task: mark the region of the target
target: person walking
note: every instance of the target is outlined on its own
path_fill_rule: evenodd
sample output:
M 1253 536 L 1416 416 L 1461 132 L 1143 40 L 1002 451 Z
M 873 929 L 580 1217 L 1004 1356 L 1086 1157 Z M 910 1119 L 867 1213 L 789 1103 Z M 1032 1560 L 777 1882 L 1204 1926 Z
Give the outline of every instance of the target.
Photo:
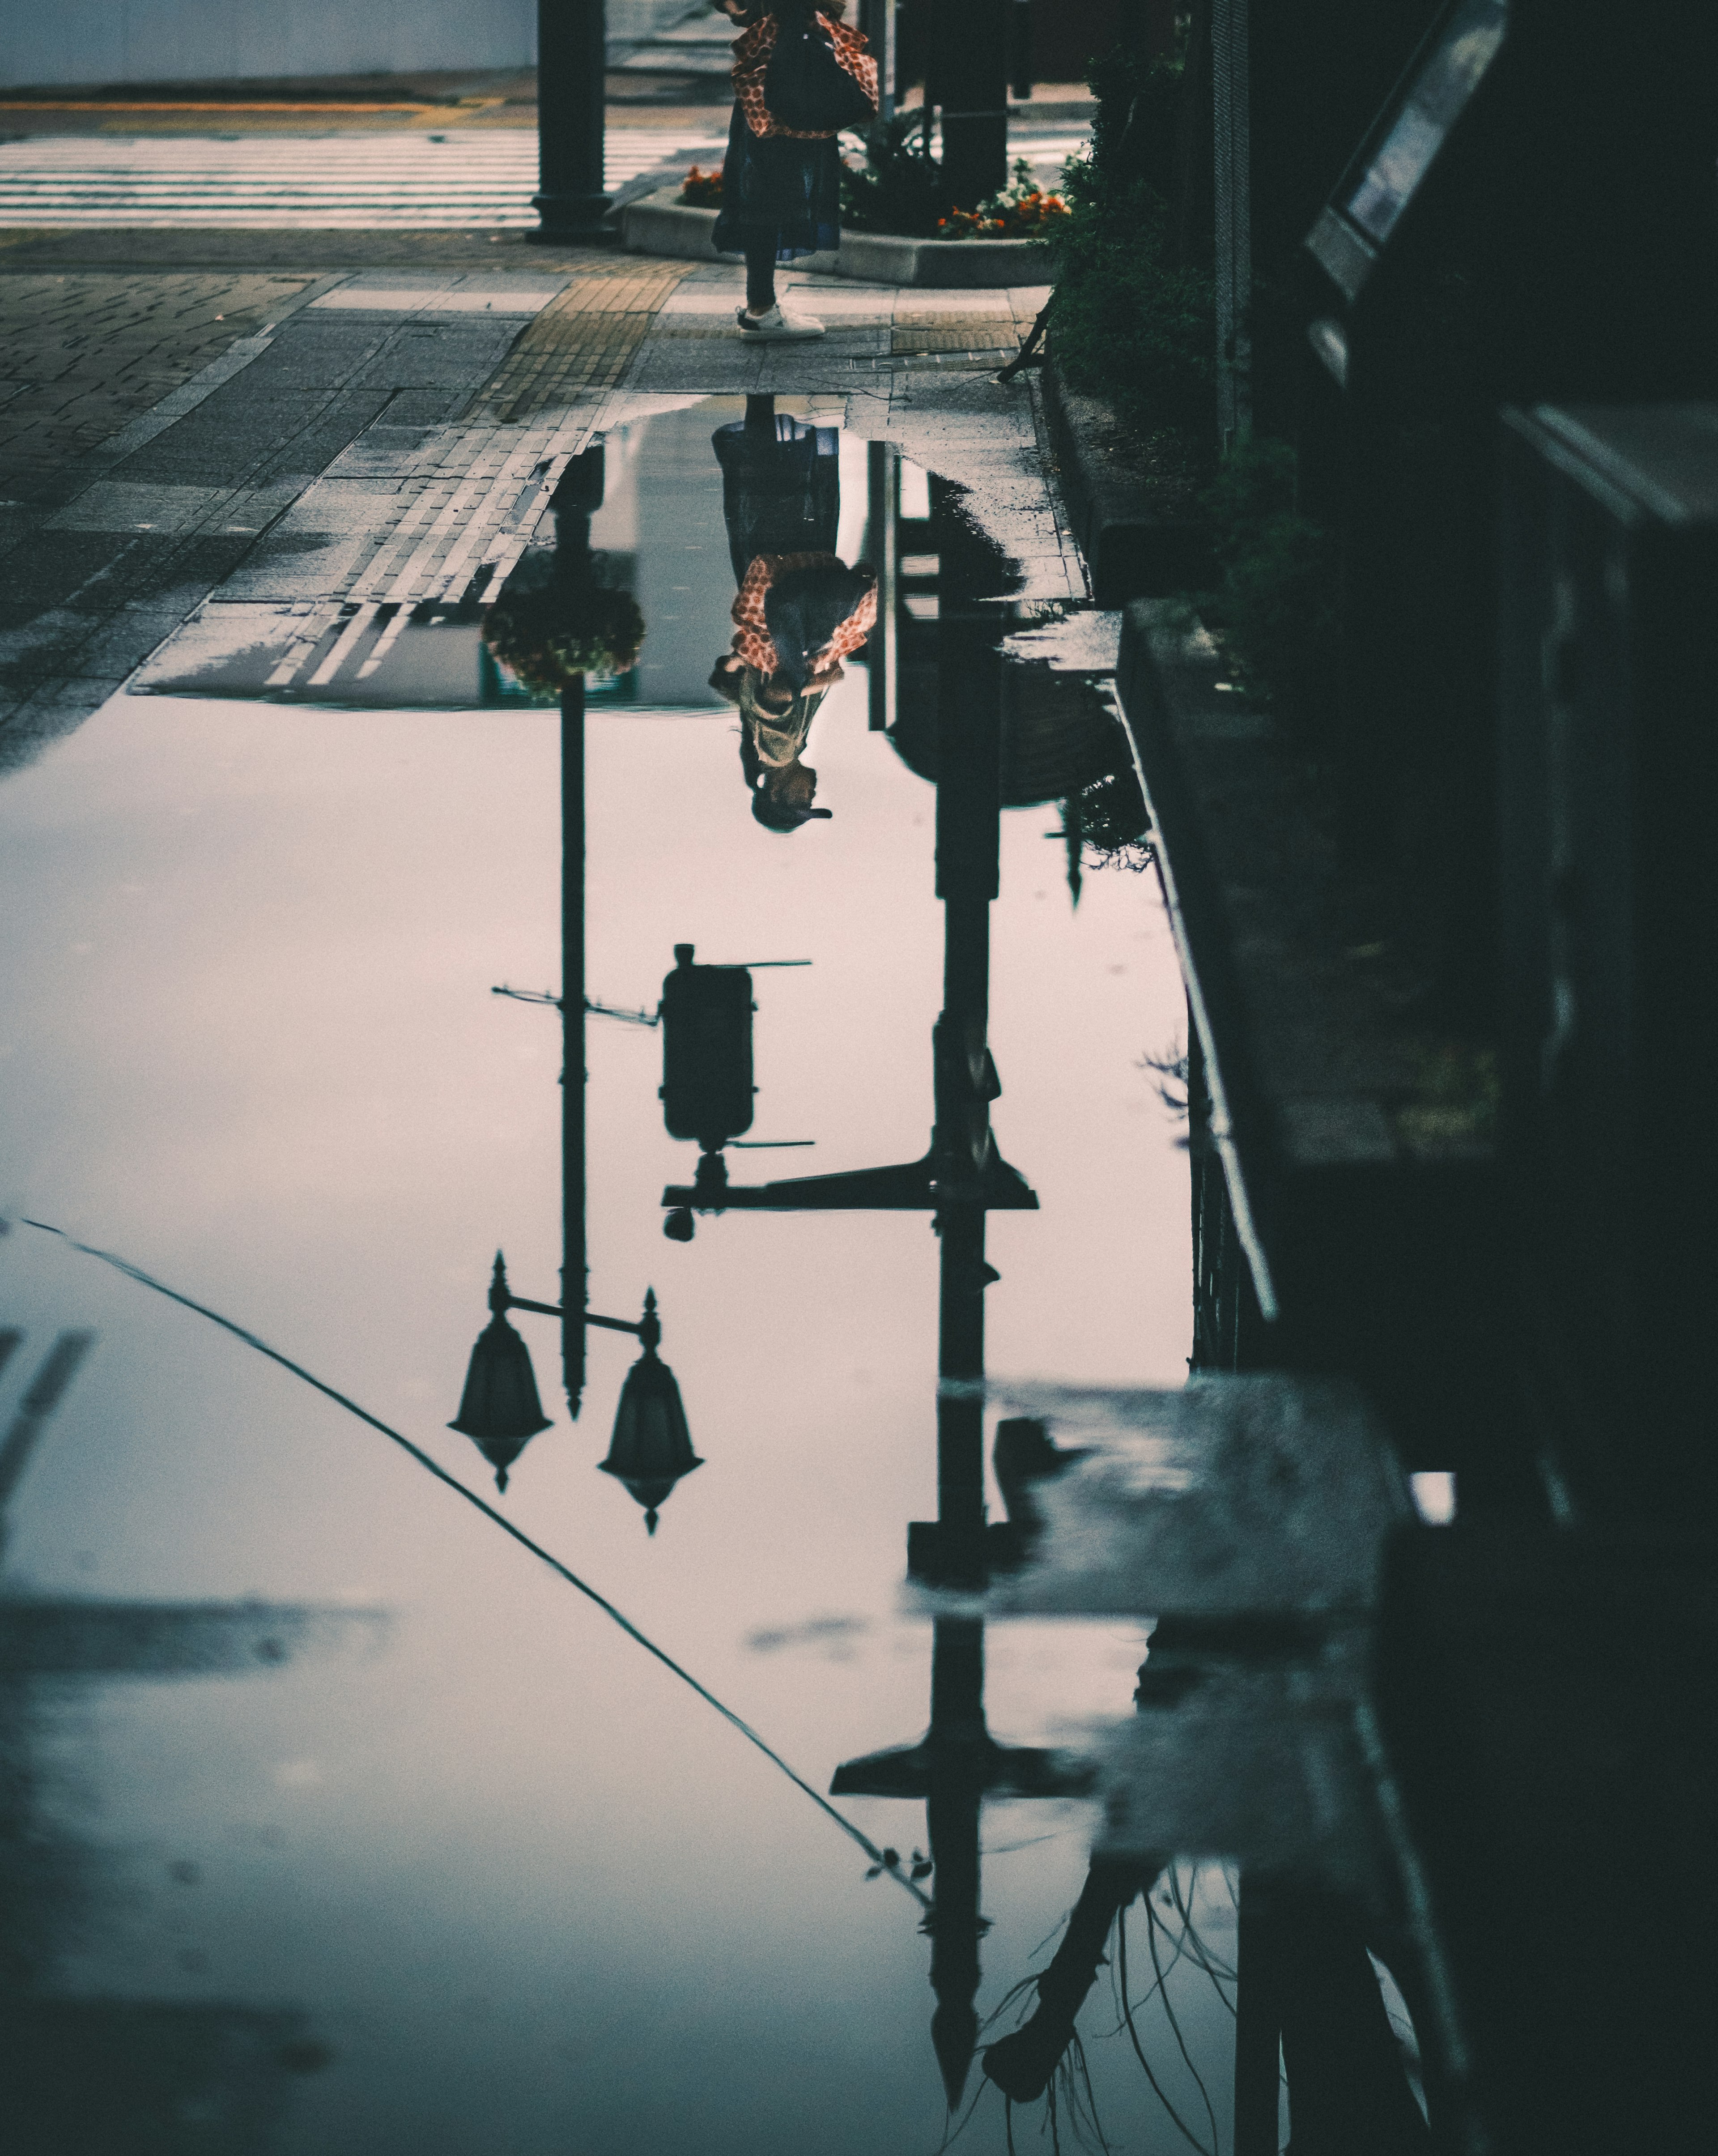
M 841 166 L 835 138 L 842 127 L 864 125 L 878 107 L 878 72 L 863 34 L 842 23 L 847 0 L 828 0 L 815 11 L 803 0 L 712 0 L 742 31 L 733 44 L 736 100 L 723 172 L 723 204 L 712 239 L 717 253 L 743 255 L 746 277 L 746 300 L 737 314 L 739 335 L 748 341 L 782 341 L 823 336 L 823 321 L 780 305 L 775 290 L 776 265 L 838 246 Z M 789 117 L 778 108 L 791 97 Z

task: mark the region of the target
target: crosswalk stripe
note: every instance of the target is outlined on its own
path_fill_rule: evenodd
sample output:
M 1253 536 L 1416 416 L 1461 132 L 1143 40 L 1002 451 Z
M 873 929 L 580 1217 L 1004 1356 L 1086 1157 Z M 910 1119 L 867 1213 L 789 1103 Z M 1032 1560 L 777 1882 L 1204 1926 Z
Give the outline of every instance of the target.
M 284 226 L 532 227 L 538 221 L 530 199 L 537 188 L 537 141 L 534 131 L 447 137 L 408 135 L 305 137 L 42 138 L 0 146 L 0 226 L 67 223 Z M 713 160 L 725 146 L 725 135 L 684 141 L 617 131 L 605 143 L 605 187 L 612 192 L 646 172 Z
M 405 134 L 313 137 L 49 137 L 0 145 L 0 226 L 76 224 L 283 227 L 532 227 L 538 219 L 530 201 L 537 187 L 537 143 L 534 131 L 437 136 Z M 726 146 L 726 134 L 665 144 L 661 136 L 641 131 L 614 131 L 605 141 L 605 187 L 611 192 L 654 172 L 670 179 L 695 162 L 715 163 Z M 1084 146 L 1084 135 L 1018 135 L 1010 150 L 1030 159 L 1041 179 L 1054 182 L 1064 159 Z

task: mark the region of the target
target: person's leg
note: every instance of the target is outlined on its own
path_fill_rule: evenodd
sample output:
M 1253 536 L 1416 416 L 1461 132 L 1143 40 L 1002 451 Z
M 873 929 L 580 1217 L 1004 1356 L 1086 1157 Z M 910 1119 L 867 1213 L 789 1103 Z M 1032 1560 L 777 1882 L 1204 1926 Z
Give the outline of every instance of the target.
M 770 311 L 776 303 L 775 284 L 776 252 L 775 238 L 772 232 L 760 239 L 748 236 L 745 254 L 746 290 L 746 309 L 748 316 L 755 321 Z

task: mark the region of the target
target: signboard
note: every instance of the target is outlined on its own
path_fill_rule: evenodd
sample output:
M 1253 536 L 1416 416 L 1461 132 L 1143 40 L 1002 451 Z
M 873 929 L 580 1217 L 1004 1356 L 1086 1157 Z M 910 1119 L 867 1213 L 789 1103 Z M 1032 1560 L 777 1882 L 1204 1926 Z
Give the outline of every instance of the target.
M 1309 237 L 1308 247 L 1351 300 L 1504 44 L 1509 18 L 1508 0 L 1454 0 L 1423 44 L 1414 65 L 1387 106 Z

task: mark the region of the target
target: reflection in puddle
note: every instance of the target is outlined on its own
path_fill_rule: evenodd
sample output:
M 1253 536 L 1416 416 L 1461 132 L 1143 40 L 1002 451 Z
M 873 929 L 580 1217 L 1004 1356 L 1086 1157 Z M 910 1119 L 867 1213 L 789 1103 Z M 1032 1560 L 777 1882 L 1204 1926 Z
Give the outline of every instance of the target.
M 1039 1642 L 984 1625 L 976 1594 L 1021 1556 L 1054 1454 L 1041 1424 L 987 1410 L 987 1336 L 1008 1366 L 1168 1379 L 1185 1350 L 1185 1170 L 1140 1060 L 1175 1027 L 1180 988 L 1151 880 L 1144 808 L 1121 732 L 1092 679 L 1003 649 L 1046 619 L 956 485 L 853 434 L 818 400 L 710 399 L 633 417 L 568 467 L 537 547 L 447 602 L 212 603 L 38 782 L 64 830 L 90 835 L 85 872 L 171 889 L 196 861 L 213 960 L 153 916 L 142 947 L 115 929 L 95 993 L 134 969 L 183 1032 L 139 1024 L 140 1093 L 157 1102 L 199 1070 L 255 1217 L 205 1207 L 190 1247 L 380 1405 L 427 1370 L 413 1430 L 511 1476 L 505 1501 L 842 1801 L 927 1906 L 923 1928 L 829 1861 L 830 1826 L 788 1788 L 765 1789 L 707 1708 L 652 1691 L 639 1655 L 535 1604 L 508 1552 L 475 1554 L 362 1455 L 324 1462 L 290 1405 L 266 1409 L 282 1451 L 320 1465 L 258 1507 L 254 1547 L 312 1569 L 332 1513 L 387 1522 L 390 1594 L 416 1610 L 377 1681 L 327 1706 L 309 1688 L 285 1711 L 235 1685 L 221 1740 L 278 1763 L 315 1758 L 318 1779 L 268 1784 L 295 1825 L 234 1897 L 222 1992 L 259 2014 L 294 2009 L 340 2060 L 269 2132 L 281 2148 L 562 2148 L 574 2118 L 593 2156 L 653 2148 L 932 2148 L 947 2108 L 977 2093 L 985 2025 L 1078 1912 L 1029 2027 L 1047 2080 L 1118 1910 L 1162 1868 L 1089 1878 L 1091 1763 L 1066 1740 L 1079 1714 L 1126 1709 L 1138 1628 Z M 112 1709 L 115 1837 L 241 1835 L 254 1798 L 175 1774 L 201 1744 Z M 171 1212 L 173 1175 L 153 1164 L 151 1111 L 112 1106 L 113 1137 L 92 1132 L 47 1053 L 26 1072 L 38 1127 L 91 1152 L 87 1190 L 57 1168 L 43 1196 L 100 1215 L 125 1188 Z M 299 1041 L 307 1147 L 338 1117 L 353 1135 L 350 1190 L 294 1154 L 285 1116 L 245 1107 L 284 1041 Z M 73 1537 L 149 1556 L 115 1510 L 79 1525 L 72 1488 L 44 1482 L 25 1557 L 44 1576 Z M 1228 2023 L 1218 1984 L 1189 1957 L 1171 1985 L 1198 2072 L 1220 2092 Z M 267 944 L 281 1030 L 236 1049 L 218 987 Z M 1105 2124 L 1171 2131 L 1121 2044 L 1094 2066 Z M 198 1380 L 200 1407 L 153 1472 L 208 1460 L 228 1375 Z M 126 1991 L 125 1947 L 54 1944 L 74 1989 Z M 496 1241 L 508 1249 L 479 1389 L 453 1414 Z M 199 854 L 237 798 L 266 800 L 254 855 Z M 572 1436 L 529 1358 L 558 1316 Z M 370 1913 L 305 1926 L 295 1905 L 327 1876 Z M 220 1519 L 187 1491 L 183 1563 L 212 1563 Z M 817 1173 L 770 1176 L 736 1155 L 815 1140 Z M 555 1018 L 490 999 L 495 985 L 554 977 L 560 1040 Z M 1194 2074 L 1146 2039 L 1177 2107 L 1201 2121 Z M 146 760 L 193 829 L 170 830 L 126 759 Z M 480 1960 L 482 2013 L 431 1977 Z M 1000 2150 L 1008 2129 L 992 2090 L 969 2145 Z M 298 863 L 285 908 L 257 863 Z M 649 1541 L 615 1480 L 664 1523 Z M 248 2069 L 234 2051 L 226 2071 L 239 2120 Z M 351 958 L 351 923 L 387 925 Z M 923 1599 L 899 1605 L 902 1555 Z M 1008 1862 L 983 1866 L 986 1820 Z

